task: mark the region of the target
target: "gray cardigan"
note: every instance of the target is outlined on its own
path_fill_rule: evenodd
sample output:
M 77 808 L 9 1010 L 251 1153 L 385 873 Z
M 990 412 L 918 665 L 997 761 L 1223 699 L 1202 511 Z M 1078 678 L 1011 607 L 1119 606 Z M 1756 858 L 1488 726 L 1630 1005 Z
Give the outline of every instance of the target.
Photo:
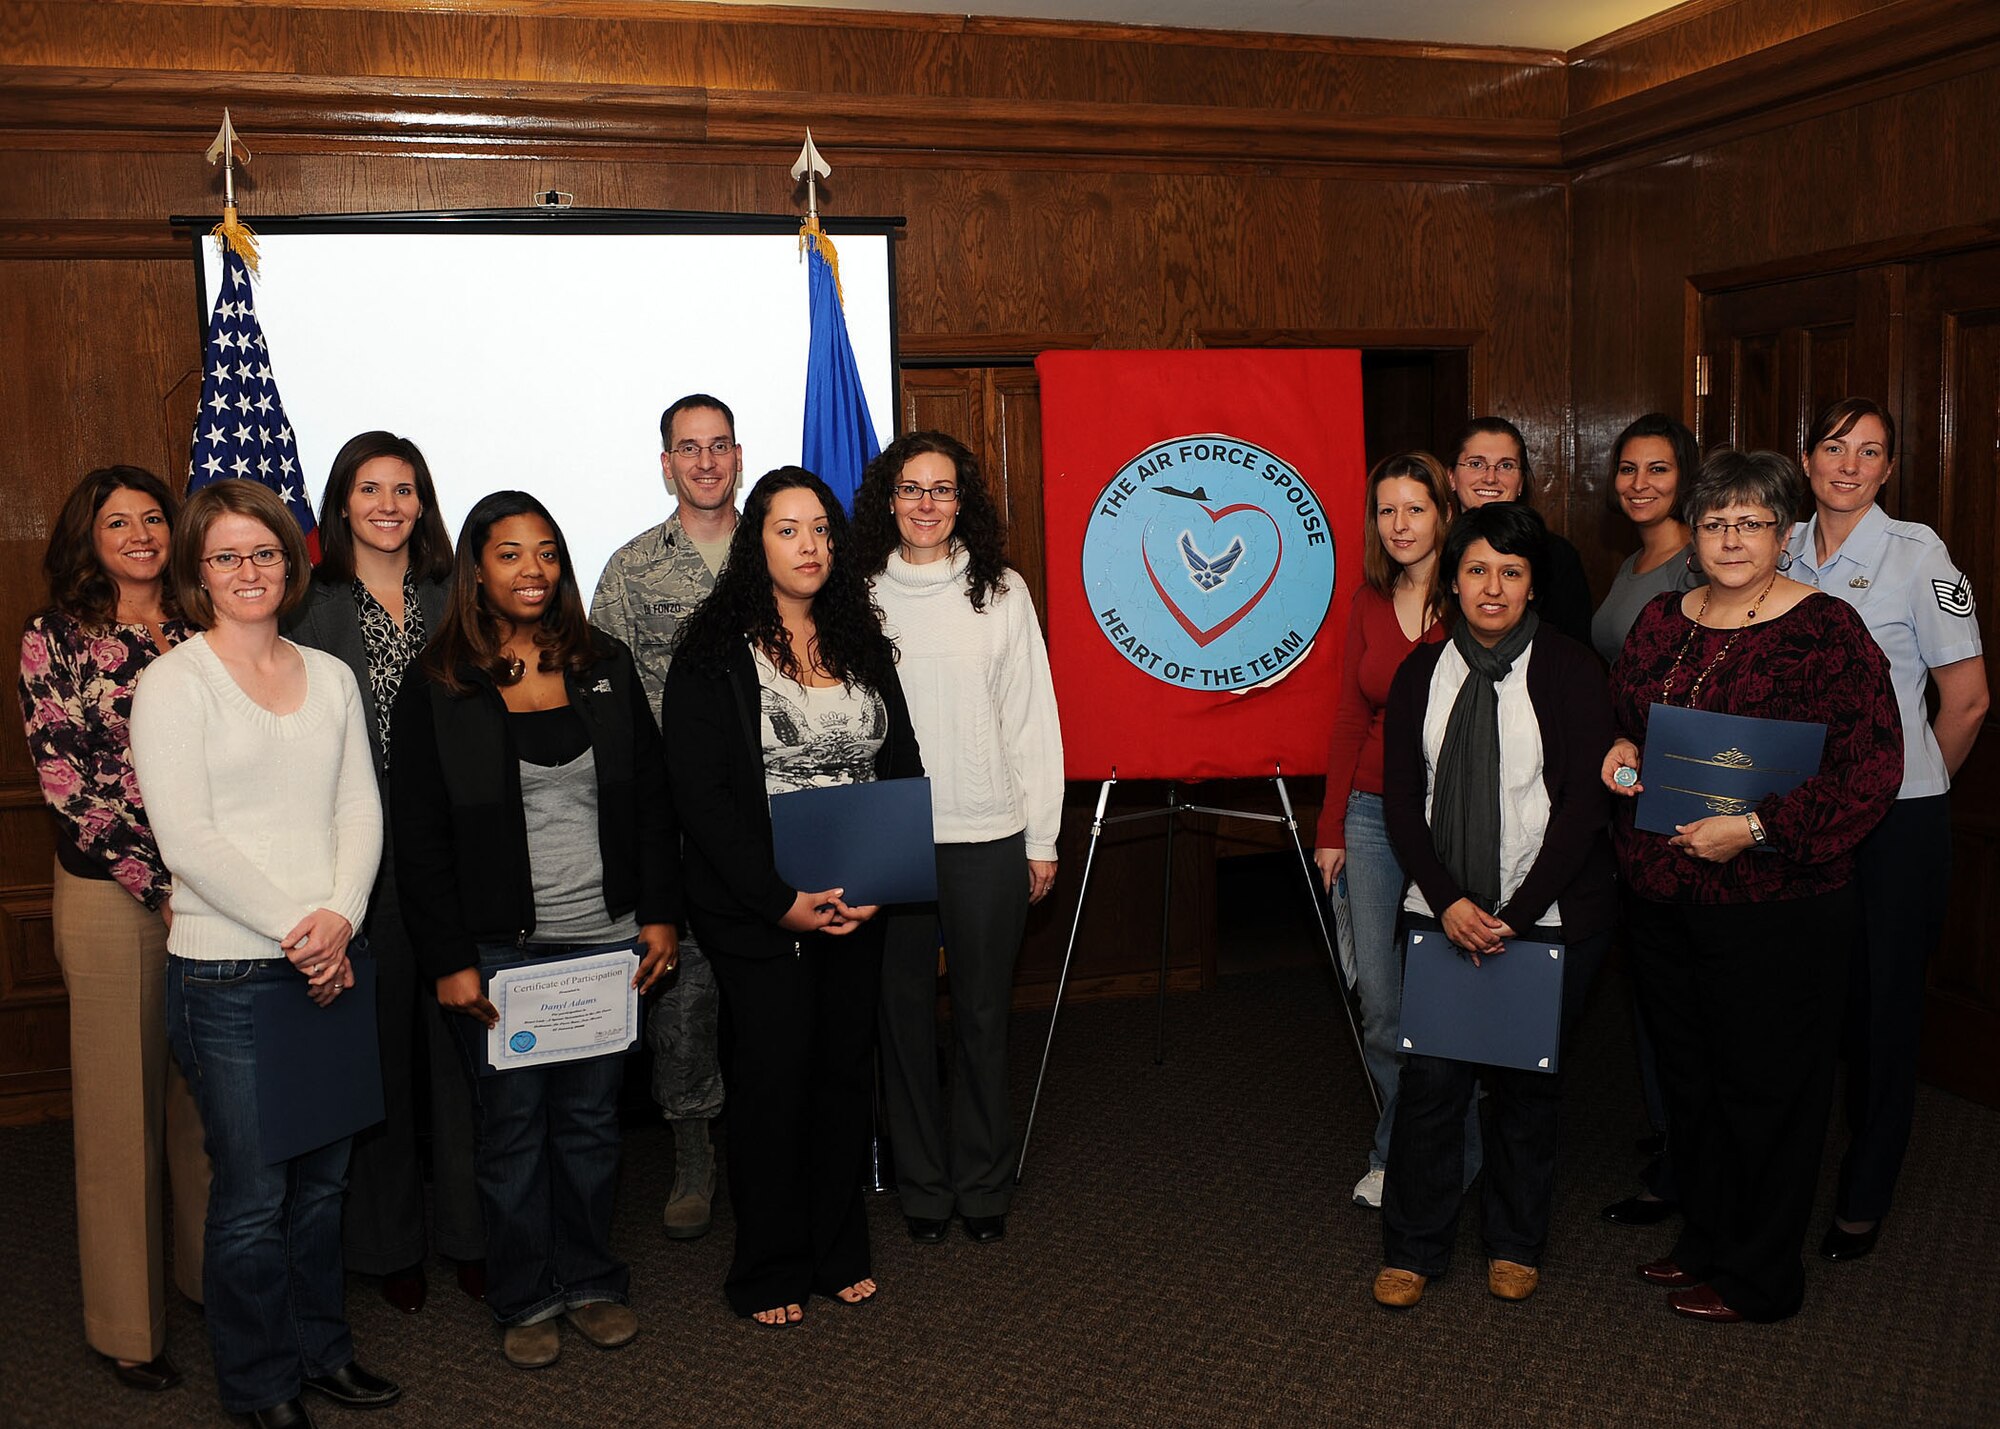
M 375 704 L 365 643 L 361 631 L 352 582 L 328 583 L 316 575 L 304 601 L 286 622 L 285 634 L 298 643 L 320 649 L 340 659 L 353 672 L 366 716 L 371 753 L 379 782 L 384 774 L 384 753 L 381 735 L 382 717 Z M 447 596 L 446 584 L 438 581 L 418 581 L 416 589 L 426 631 L 434 637 L 442 622 Z

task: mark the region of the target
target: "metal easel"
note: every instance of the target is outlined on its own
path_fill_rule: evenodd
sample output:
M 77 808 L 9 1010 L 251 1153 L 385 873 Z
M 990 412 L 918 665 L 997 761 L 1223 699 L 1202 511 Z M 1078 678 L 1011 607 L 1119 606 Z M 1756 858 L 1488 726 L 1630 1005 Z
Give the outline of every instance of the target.
M 1118 782 L 1116 767 L 1100 786 L 1075 909 L 1027 1124 L 1024 1130 L 1014 1180 L 1020 1182 L 1046 1076 L 1058 1020 L 1071 967 L 1097 848 L 1107 826 L 1165 816 L 1166 826 L 1155 1065 L 1163 1063 L 1165 1006 L 1170 947 L 1173 886 L 1173 844 L 1179 813 L 1186 812 L 1280 824 L 1290 833 L 1317 926 L 1334 971 L 1337 990 L 1378 1118 L 1382 1109 L 1381 1096 L 1367 1068 L 1362 1036 L 1348 994 L 1316 872 L 1304 848 L 1280 765 L 1275 764 L 1271 777 L 1283 812 L 1278 814 L 1182 802 L 1178 786 L 1169 783 L 1165 808 L 1140 810 L 1108 817 L 1106 811 L 1112 787 Z

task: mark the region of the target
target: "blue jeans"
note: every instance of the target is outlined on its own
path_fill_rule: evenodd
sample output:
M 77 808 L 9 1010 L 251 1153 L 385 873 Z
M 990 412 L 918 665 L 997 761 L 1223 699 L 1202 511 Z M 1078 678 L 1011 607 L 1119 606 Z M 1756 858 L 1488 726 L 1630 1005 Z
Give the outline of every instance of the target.
M 278 1405 L 299 1395 L 302 1378 L 329 1374 L 351 1363 L 354 1353 L 345 1316 L 340 1212 L 351 1143 L 347 1138 L 271 1167 L 261 1155 L 251 1009 L 258 992 L 277 986 L 304 997 L 301 975 L 283 958 L 219 962 L 170 957 L 166 984 L 169 1043 L 200 1109 L 213 1174 L 205 1227 L 204 1297 L 221 1403 L 228 1412 L 247 1413 Z
M 1403 1059 L 1398 1049 L 1403 971 L 1402 945 L 1396 929 L 1407 880 L 1387 833 L 1381 796 L 1357 791 L 1349 793 L 1345 821 L 1347 852 L 1345 871 L 1356 944 L 1357 987 L 1361 1001 L 1363 1041 L 1368 1069 L 1380 1093 L 1383 1105 L 1370 1155 L 1371 1170 L 1386 1167 Z M 1477 1097 L 1466 1112 L 1464 1183 L 1469 1186 L 1480 1170 L 1482 1155 Z
M 476 1019 L 449 1013 L 474 1082 L 476 1179 L 486 1223 L 488 1287 L 485 1303 L 502 1326 L 528 1325 L 590 1302 L 626 1302 L 629 1268 L 610 1251 L 612 1210 L 620 1148 L 617 1103 L 626 1062 L 620 1054 L 480 1076 L 487 1030 Z M 581 948 L 547 944 L 521 949 L 506 944 L 480 946 L 480 968 L 487 972 Z

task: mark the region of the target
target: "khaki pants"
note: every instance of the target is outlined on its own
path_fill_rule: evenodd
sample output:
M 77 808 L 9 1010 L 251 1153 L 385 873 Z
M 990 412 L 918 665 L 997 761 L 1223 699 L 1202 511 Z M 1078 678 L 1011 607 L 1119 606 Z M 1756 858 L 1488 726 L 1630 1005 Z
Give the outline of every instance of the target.
M 168 1052 L 165 1005 L 166 933 L 165 922 L 114 882 L 79 879 L 57 866 L 53 876 L 53 944 L 69 996 L 74 1152 L 82 1287 L 87 1341 L 101 1353 L 123 1360 L 150 1361 L 165 1349 L 165 1322 L 162 1160 L 172 1178 L 176 1284 L 189 1300 L 201 1300 L 203 1231 L 210 1175 L 199 1115 L 186 1083 Z

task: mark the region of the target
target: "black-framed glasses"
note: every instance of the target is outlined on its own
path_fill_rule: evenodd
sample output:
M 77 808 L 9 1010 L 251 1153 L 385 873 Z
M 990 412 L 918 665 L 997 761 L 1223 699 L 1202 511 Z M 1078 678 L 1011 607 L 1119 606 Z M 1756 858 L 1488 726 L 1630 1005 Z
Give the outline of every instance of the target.
M 925 487 L 912 482 L 902 482 L 892 488 L 895 497 L 908 502 L 917 503 L 927 496 L 937 505 L 947 505 L 955 503 L 959 498 L 960 491 L 956 485 L 945 483 Z
M 685 460 L 694 460 L 705 452 L 720 460 L 729 456 L 736 448 L 737 444 L 733 437 L 715 439 L 705 444 L 692 440 L 686 440 L 676 443 L 669 449 L 672 454 Z
M 283 564 L 286 560 L 286 554 L 282 548 L 266 546 L 254 549 L 246 555 L 235 551 L 222 551 L 201 558 L 203 563 L 220 572 L 228 573 L 237 569 L 247 560 L 251 564 L 260 568 L 267 568 Z
M 1718 519 L 1705 520 L 1694 524 L 1694 530 L 1709 538 L 1718 539 L 1727 533 L 1733 531 L 1747 537 L 1753 537 L 1778 526 L 1776 520 L 1756 518 L 1746 518 L 1735 522 L 1725 522 Z
M 1490 470 L 1506 475 L 1517 474 L 1521 468 L 1518 459 L 1504 458 L 1489 463 L 1484 457 L 1474 456 L 1462 459 L 1456 463 L 1457 467 L 1477 475 Z

